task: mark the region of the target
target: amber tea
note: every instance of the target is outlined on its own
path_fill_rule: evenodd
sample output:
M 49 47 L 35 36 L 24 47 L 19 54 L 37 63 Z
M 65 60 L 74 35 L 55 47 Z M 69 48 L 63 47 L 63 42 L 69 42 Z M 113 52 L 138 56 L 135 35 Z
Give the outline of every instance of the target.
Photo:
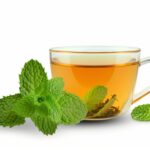
M 126 103 L 126 101 L 131 95 L 131 91 L 133 91 L 135 83 L 138 66 L 138 62 L 135 62 L 118 65 L 95 66 L 90 66 L 74 65 L 70 65 L 53 62 L 52 63 L 52 75 L 55 77 L 63 77 L 63 78 L 65 82 L 65 88 L 66 90 L 75 94 L 79 96 L 84 100 L 84 97 L 87 91 L 91 88 L 97 85 L 102 85 L 106 86 L 109 90 L 108 91 L 107 97 L 109 98 L 110 97 L 114 94 L 116 94 L 118 99 L 113 105 L 116 109 L 121 110 Z
M 131 105 L 133 98 L 133 94 L 137 76 L 138 68 L 140 63 L 139 58 L 140 50 L 136 48 L 118 47 L 99 47 L 75 47 L 55 48 L 51 50 L 51 69 L 53 77 L 63 77 L 65 84 L 65 89 L 69 92 L 73 93 L 81 98 L 84 102 L 88 104 L 86 96 L 87 93 L 93 94 L 94 90 L 98 90 L 98 87 L 102 95 L 97 95 L 97 97 L 92 97 L 90 104 L 92 104 L 92 108 L 90 108 L 86 118 L 90 119 L 108 119 L 117 116 L 121 114 Z M 99 96 L 99 100 L 96 104 L 94 103 L 97 98 Z M 103 91 L 107 88 L 107 93 Z M 104 96 L 103 99 L 100 97 Z

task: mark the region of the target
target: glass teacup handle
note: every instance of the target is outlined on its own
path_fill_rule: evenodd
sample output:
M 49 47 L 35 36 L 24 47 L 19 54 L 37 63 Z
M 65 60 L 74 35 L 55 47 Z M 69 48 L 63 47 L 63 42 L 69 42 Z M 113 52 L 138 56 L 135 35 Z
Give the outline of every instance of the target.
M 150 86 L 147 87 L 140 92 L 134 95 L 133 98 L 132 104 L 136 102 L 142 98 L 150 93 Z M 142 66 L 146 64 L 150 63 L 150 57 L 148 57 L 141 59 L 141 60 L 139 65 Z

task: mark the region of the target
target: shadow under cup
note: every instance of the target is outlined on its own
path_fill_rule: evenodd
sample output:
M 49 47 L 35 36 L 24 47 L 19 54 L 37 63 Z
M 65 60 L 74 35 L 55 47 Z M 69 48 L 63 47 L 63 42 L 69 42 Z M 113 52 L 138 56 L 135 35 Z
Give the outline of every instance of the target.
M 87 118 L 89 120 L 102 120 L 111 118 L 120 115 L 129 108 L 132 102 L 133 98 L 133 93 L 136 81 L 139 64 L 140 53 L 140 49 L 136 48 L 126 47 L 93 46 L 89 47 L 89 46 L 85 47 L 81 46 L 82 47 L 66 47 L 54 48 L 50 50 L 51 69 L 53 77 L 63 77 L 65 84 L 65 90 L 74 94 L 78 96 L 86 103 L 87 103 L 89 112 L 88 111 Z

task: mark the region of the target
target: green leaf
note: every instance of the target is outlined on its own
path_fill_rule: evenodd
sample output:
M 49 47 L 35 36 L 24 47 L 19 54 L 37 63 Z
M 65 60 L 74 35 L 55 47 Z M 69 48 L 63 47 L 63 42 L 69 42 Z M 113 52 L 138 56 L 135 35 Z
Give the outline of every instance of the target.
M 24 124 L 25 120 L 24 118 L 17 115 L 16 114 L 16 113 L 12 111 L 12 109 L 15 103 L 21 100 L 21 98 L 22 98 L 20 94 L 15 94 L 17 95 L 13 95 L 5 97 L 4 98 L 0 100 L 0 125 L 5 126 L 3 127 L 7 126 L 12 127 L 18 125 Z
M 49 109 L 49 114 L 52 121 L 58 124 L 61 122 L 62 114 L 62 113 L 59 103 L 58 105 L 58 101 L 54 101 L 56 100 L 52 97 L 50 96 L 47 96 L 47 100 L 46 103 Z
M 131 114 L 131 115 L 134 120 L 145 121 L 150 121 L 150 104 L 142 104 L 144 105 L 140 105 L 134 108 Z
M 59 100 L 59 102 L 58 100 L 62 113 L 62 123 L 65 124 L 76 124 L 78 123 L 86 117 L 87 112 L 87 108 L 85 104 L 80 100 L 80 98 L 72 94 L 66 92 L 65 91 L 63 95 Z
M 112 106 L 117 99 L 116 95 L 113 95 L 110 100 L 109 98 L 106 103 L 103 107 L 104 108 L 102 108 L 96 113 L 91 117 L 100 117 Z
M 56 99 L 57 99 L 63 94 L 64 82 L 62 78 L 56 77 L 54 79 L 53 77 L 50 81 L 49 79 L 49 86 L 50 94 Z
M 20 101 L 16 102 L 16 103 L 13 108 L 13 111 L 20 116 L 25 117 L 29 117 L 34 113 L 35 109 L 33 98 L 34 97 L 23 97 Z
M 44 94 L 48 92 L 48 81 L 47 76 L 45 72 L 43 67 L 42 66 L 38 61 L 34 60 L 30 60 L 29 62 L 25 63 L 24 68 L 23 67 L 20 77 L 19 75 L 20 81 L 20 91 L 23 96 L 33 95 L 36 96 Z
M 43 117 L 38 115 L 33 115 L 32 118 L 31 118 L 37 128 L 46 135 L 52 134 L 50 135 L 54 134 L 57 128 L 57 124 L 53 122 L 49 116 L 45 117 L 47 116 Z
M 62 90 L 63 92 L 64 84 L 63 78 L 57 77 L 55 77 L 50 80 L 49 81 L 50 92 L 53 93 L 60 93 Z
M 95 86 L 95 87 L 89 90 L 89 91 L 85 96 L 85 98 L 84 98 L 87 103 L 88 109 L 90 111 L 95 108 L 96 105 L 98 104 L 106 97 L 107 93 L 107 88 L 103 86 Z

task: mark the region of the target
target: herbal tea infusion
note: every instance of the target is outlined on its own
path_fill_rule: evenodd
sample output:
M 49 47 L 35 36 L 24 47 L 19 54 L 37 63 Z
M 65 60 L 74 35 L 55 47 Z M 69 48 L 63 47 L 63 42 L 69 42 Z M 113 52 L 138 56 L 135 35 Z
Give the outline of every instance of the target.
M 88 52 L 82 53 L 70 52 L 56 51 L 54 50 L 51 54 L 51 69 L 53 77 L 63 77 L 65 84 L 65 90 L 66 90 L 77 95 L 88 105 L 89 109 L 87 116 L 88 119 L 100 118 L 105 119 L 110 118 L 114 116 L 117 116 L 123 112 L 125 108 L 131 104 L 132 100 L 133 93 L 136 80 L 138 68 L 139 66 L 138 55 L 134 56 L 136 53 L 115 53 L 103 52 L 105 53 L 97 52 Z M 88 94 L 92 98 L 86 98 Z M 95 103 L 98 99 L 99 101 Z
M 106 87 L 107 87 L 108 91 L 107 98 L 110 98 L 113 94 L 117 95 L 117 99 L 114 103 L 113 106 L 115 109 L 122 110 L 123 106 L 126 104 L 126 100 L 130 97 L 132 92 L 134 88 L 136 77 L 138 66 L 138 62 L 129 63 L 120 65 L 95 66 L 69 65 L 67 65 L 63 64 L 54 62 L 52 62 L 52 75 L 55 77 L 63 77 L 63 78 L 65 82 L 65 88 L 66 90 L 75 94 L 79 96 L 84 100 L 85 93 L 86 94 L 89 90 L 89 89 L 98 85 L 102 85 Z

